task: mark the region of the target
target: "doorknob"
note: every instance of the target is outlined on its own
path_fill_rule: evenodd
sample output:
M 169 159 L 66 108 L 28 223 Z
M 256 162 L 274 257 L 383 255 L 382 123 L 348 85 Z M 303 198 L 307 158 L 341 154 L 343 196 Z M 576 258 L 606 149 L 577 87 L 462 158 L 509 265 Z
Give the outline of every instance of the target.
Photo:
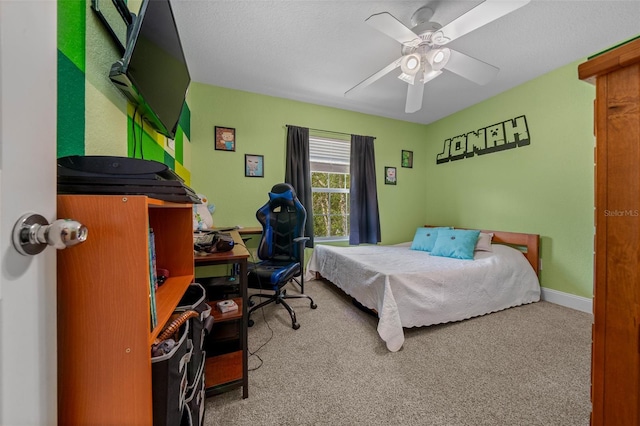
M 49 244 L 57 249 L 63 249 L 83 242 L 87 239 L 88 233 L 87 227 L 77 221 L 69 219 L 59 219 L 50 224 L 42 215 L 31 213 L 27 213 L 19 218 L 13 229 L 13 245 L 19 253 L 26 256 L 40 254 Z

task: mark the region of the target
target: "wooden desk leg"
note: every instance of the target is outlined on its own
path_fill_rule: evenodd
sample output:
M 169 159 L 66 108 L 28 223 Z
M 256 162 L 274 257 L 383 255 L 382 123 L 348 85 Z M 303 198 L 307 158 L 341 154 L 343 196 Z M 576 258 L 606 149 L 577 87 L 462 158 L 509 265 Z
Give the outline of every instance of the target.
M 243 301 L 242 305 L 243 307 L 243 317 L 241 329 L 242 336 L 241 337 L 242 341 L 243 375 L 243 397 L 244 399 L 248 398 L 248 331 L 247 327 L 248 325 L 248 310 L 247 306 L 248 298 L 248 287 L 247 283 L 248 277 L 248 270 L 247 259 L 243 259 L 240 263 L 240 271 L 241 289 Z

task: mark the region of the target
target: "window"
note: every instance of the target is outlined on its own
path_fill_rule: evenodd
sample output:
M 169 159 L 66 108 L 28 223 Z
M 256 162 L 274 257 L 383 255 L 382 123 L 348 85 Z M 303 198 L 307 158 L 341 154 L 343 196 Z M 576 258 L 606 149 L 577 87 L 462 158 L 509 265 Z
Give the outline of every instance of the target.
M 318 241 L 329 241 L 348 240 L 349 232 L 350 176 L 349 172 L 350 152 L 350 141 L 310 136 L 309 143 L 313 212 L 314 238 Z

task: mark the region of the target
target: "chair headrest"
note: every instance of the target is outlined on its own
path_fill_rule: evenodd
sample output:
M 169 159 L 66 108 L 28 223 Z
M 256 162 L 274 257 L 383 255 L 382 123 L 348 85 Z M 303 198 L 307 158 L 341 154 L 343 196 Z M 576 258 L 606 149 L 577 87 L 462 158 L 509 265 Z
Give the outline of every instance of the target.
M 293 197 L 296 197 L 296 193 L 295 190 L 291 184 L 287 183 L 278 183 L 273 186 L 271 190 L 271 193 L 278 194 L 285 193 L 290 191 L 293 195 Z
M 292 201 L 294 197 L 292 192 L 290 191 L 286 191 L 288 192 L 281 193 L 277 193 L 269 192 L 269 198 L 271 202 L 276 201 Z
M 284 204 L 292 206 L 296 197 L 295 190 L 290 184 L 286 183 L 281 183 L 273 186 L 271 192 L 269 192 L 269 197 L 270 203 L 274 204 Z

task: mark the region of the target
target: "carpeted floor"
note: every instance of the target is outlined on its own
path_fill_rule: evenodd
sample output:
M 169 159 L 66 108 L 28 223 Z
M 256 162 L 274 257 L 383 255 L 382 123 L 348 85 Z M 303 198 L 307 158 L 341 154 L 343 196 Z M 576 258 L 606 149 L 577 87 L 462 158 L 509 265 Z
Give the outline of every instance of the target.
M 405 343 L 400 352 L 390 353 L 376 332 L 377 319 L 354 307 L 349 299 L 331 284 L 321 281 L 306 282 L 305 288 L 319 306 L 313 311 L 304 300 L 291 301 L 302 328 L 293 331 L 286 309 L 273 304 L 254 314 L 255 325 L 249 329 L 249 352 L 258 352 L 249 358 L 249 399 L 242 400 L 241 388 L 206 399 L 205 425 L 489 425 L 588 425 L 591 407 L 589 393 L 590 383 L 591 315 L 546 302 L 531 304 L 456 323 L 405 330 Z

